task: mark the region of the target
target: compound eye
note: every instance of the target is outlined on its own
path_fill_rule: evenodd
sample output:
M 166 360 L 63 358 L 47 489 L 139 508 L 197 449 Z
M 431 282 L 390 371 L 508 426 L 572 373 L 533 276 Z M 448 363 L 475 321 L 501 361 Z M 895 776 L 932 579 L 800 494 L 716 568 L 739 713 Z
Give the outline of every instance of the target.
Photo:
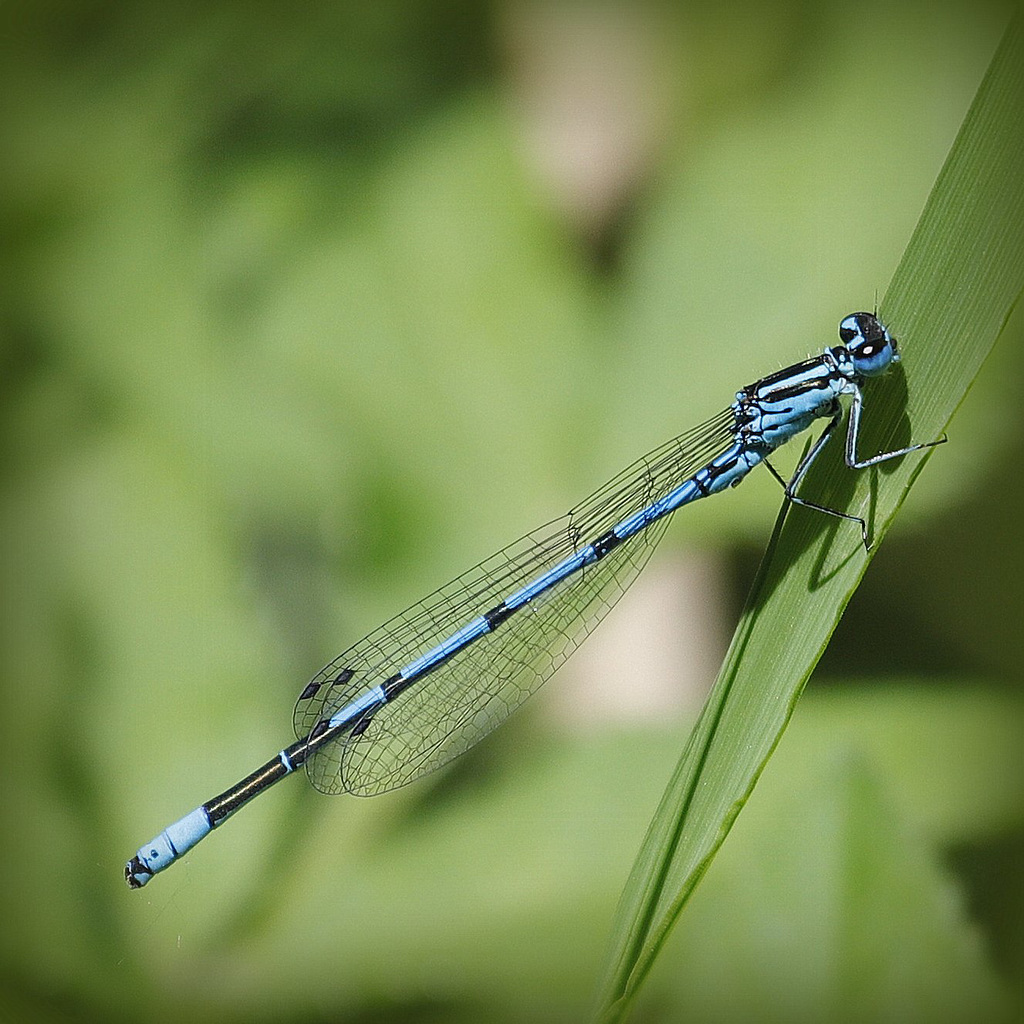
M 890 364 L 898 359 L 895 343 L 882 323 L 872 313 L 861 312 L 851 314 L 844 318 L 839 325 L 839 334 L 853 361 L 856 372 L 863 376 L 876 376 L 884 372 Z

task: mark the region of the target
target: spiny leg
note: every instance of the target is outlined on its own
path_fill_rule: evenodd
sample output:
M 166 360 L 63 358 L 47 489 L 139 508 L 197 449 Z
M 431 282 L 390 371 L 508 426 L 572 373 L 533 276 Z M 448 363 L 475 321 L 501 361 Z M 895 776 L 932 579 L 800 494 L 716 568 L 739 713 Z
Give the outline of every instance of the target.
M 811 465 L 833 433 L 841 418 L 842 412 L 836 401 L 830 420 L 807 454 L 800 462 L 788 484 L 766 458 L 765 463 L 771 472 L 784 488 L 787 498 L 794 503 L 859 524 L 865 549 L 870 550 L 866 521 L 861 517 L 839 511 L 800 497 L 795 493 Z M 848 467 L 854 469 L 864 469 L 882 462 L 945 443 L 948 439 L 945 435 L 935 441 L 910 445 L 900 449 L 882 453 L 864 460 L 858 460 L 856 452 L 863 402 L 861 390 L 855 387 L 851 390 L 852 402 L 845 446 L 845 461 Z
M 833 433 L 842 416 L 842 409 L 836 404 L 831 418 L 808 452 L 802 459 L 788 482 L 780 475 L 767 458 L 763 462 L 783 488 L 787 499 L 796 504 L 839 518 L 860 524 L 862 539 L 866 550 L 870 550 L 865 519 L 858 516 L 840 511 L 797 496 L 796 491 L 809 468 Z
M 850 468 L 861 469 L 920 450 L 936 446 L 947 442 L 948 438 L 945 434 L 939 439 L 924 443 L 916 443 L 900 449 L 879 454 L 865 460 L 858 460 L 856 451 L 863 401 L 862 393 L 858 387 L 852 390 L 852 402 L 845 446 L 845 461 Z

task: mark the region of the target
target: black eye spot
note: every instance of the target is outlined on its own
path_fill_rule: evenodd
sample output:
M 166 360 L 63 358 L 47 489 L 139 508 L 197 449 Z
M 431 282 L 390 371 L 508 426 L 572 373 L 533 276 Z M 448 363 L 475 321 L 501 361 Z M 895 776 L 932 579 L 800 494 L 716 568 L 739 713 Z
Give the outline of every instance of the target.
M 878 353 L 878 347 L 872 343 L 866 343 L 858 348 L 857 355 L 862 358 L 870 358 Z
M 856 336 L 856 331 L 850 328 L 841 327 L 839 331 L 840 337 L 842 342 L 847 344 L 853 340 Z

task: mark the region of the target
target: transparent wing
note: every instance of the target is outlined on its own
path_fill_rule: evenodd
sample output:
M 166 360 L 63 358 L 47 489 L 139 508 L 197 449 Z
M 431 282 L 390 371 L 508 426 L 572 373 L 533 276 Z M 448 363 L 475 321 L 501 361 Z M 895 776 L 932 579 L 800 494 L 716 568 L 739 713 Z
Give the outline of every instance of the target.
M 311 781 L 321 792 L 372 795 L 402 786 L 457 757 L 508 717 L 567 659 L 638 575 L 664 530 L 668 517 L 661 519 L 511 615 L 494 632 L 483 635 L 357 724 L 352 733 L 318 750 L 305 765 Z M 731 409 L 647 454 L 562 517 L 526 535 L 378 628 L 322 669 L 305 688 L 293 712 L 297 738 L 304 739 L 315 726 L 452 635 L 457 630 L 626 518 L 678 486 L 733 441 Z

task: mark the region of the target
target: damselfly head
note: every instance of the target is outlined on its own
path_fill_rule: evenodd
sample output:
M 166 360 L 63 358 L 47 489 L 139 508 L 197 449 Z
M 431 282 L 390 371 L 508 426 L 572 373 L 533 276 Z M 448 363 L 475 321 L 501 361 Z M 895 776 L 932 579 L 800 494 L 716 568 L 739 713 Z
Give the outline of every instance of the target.
M 865 312 L 858 312 L 844 317 L 839 326 L 840 338 L 852 358 L 856 372 L 862 376 L 874 376 L 884 373 L 892 363 L 900 360 L 896 342 L 887 329 L 875 315 Z

